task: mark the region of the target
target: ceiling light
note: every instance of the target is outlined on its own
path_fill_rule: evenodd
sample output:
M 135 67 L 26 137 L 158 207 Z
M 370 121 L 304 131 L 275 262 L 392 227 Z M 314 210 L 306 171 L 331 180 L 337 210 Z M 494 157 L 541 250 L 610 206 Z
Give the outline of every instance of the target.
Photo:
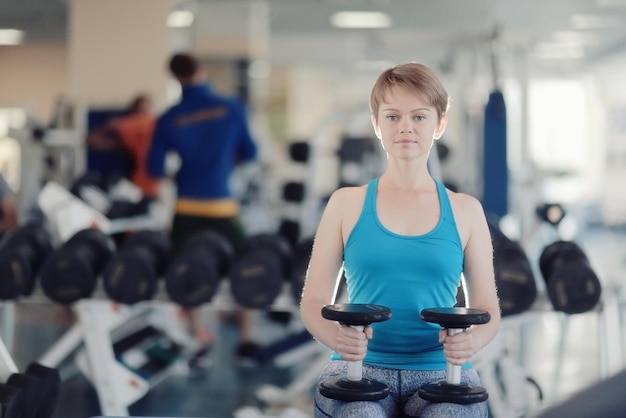
M 594 45 L 600 43 L 600 37 L 595 33 L 591 32 L 569 31 L 557 31 L 552 33 L 552 38 L 556 41 L 562 43 L 576 44 L 585 45 Z
M 24 36 L 24 32 L 20 30 L 12 29 L 0 29 L 0 45 L 19 45 L 23 40 Z
M 540 43 L 535 46 L 534 53 L 535 56 L 546 59 L 575 59 L 582 58 L 584 54 L 584 49 L 580 45 L 545 43 Z
M 392 22 L 390 16 L 382 12 L 349 11 L 340 11 L 342 12 L 337 12 L 331 16 L 331 22 L 333 26 L 340 28 L 385 28 L 391 26 Z
M 181 28 L 188 27 L 192 25 L 194 20 L 194 15 L 191 11 L 185 10 L 176 10 L 178 11 L 173 11 L 168 15 L 167 22 L 167 26 L 171 28 Z
M 577 14 L 570 17 L 570 21 L 573 27 L 577 29 L 594 29 L 609 28 L 621 26 L 623 22 L 621 18 L 617 16 L 589 15 Z
M 596 3 L 601 7 L 622 6 L 626 6 L 626 0 L 597 0 Z

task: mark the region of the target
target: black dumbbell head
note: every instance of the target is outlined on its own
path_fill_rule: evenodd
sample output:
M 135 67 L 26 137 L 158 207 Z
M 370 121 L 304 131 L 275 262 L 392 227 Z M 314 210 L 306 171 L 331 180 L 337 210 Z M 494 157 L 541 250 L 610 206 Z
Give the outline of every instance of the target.
M 585 254 L 579 245 L 572 241 L 558 240 L 546 246 L 540 255 L 539 262 L 540 270 L 545 280 L 548 280 L 553 271 L 557 269 L 561 266 L 575 260 L 587 262 L 588 260 Z
M 489 398 L 487 390 L 482 387 L 473 385 L 463 382 L 460 384 L 452 384 L 444 381 L 423 385 L 418 391 L 420 398 L 435 403 L 444 403 L 442 402 L 461 404 L 469 404 L 483 402 Z
M 280 258 L 273 253 L 270 249 L 266 248 L 246 253 L 235 260 L 229 275 L 231 293 L 235 301 L 244 307 L 260 309 L 268 308 L 280 293 L 285 282 Z
M 313 236 L 306 239 L 300 240 L 294 247 L 290 280 L 291 288 L 294 299 L 299 303 L 300 301 L 305 282 L 306 276 L 314 241 Z
M 547 283 L 547 289 L 550 300 L 555 310 L 570 314 L 583 313 L 593 310 L 600 302 L 602 290 L 600 280 L 594 272 L 587 264 L 578 265 L 574 264 L 564 265 L 553 273 Z
M 34 249 L 36 257 L 43 259 L 52 252 L 53 248 L 52 246 L 50 234 L 42 223 L 38 222 L 32 222 L 25 225 L 22 229 L 23 233 L 28 237 L 28 241 Z
M 164 270 L 172 254 L 173 248 L 171 241 L 163 231 L 151 230 L 142 230 L 132 233 L 124 242 L 120 250 L 139 248 L 148 250 L 154 257 L 155 265 L 160 275 Z
M 118 252 L 109 260 L 102 273 L 104 289 L 109 297 L 116 302 L 127 304 L 134 304 L 138 302 L 151 299 L 157 291 L 159 276 L 163 273 L 171 255 L 172 247 L 170 240 L 162 231 L 150 230 L 143 230 L 132 233 L 126 238 Z
M 552 225 L 557 226 L 565 217 L 565 211 L 563 207 L 559 204 L 551 203 L 545 203 L 540 205 L 536 209 L 536 214 L 539 219 Z
M 184 307 L 191 308 L 210 302 L 217 291 L 222 278 L 227 274 L 234 256 L 234 250 L 231 242 L 222 234 L 213 230 L 202 230 L 188 237 L 184 242 L 180 250 L 168 265 L 164 274 L 165 286 L 170 299 Z
M 95 272 L 99 273 L 109 259 L 115 253 L 116 249 L 115 241 L 108 235 L 98 229 L 92 228 L 81 230 L 74 234 L 67 242 L 63 244 L 63 248 L 78 251 L 83 256 L 87 256 L 92 260 L 89 260 Z
M 16 418 L 21 417 L 25 408 L 25 399 L 23 391 L 19 388 L 11 385 L 0 383 L 0 417 Z
M 537 298 L 537 289 L 534 274 L 530 263 L 522 247 L 517 242 L 509 241 L 498 245 L 494 245 L 494 271 L 501 311 L 502 316 L 506 316 L 520 313 L 529 309 Z
M 31 223 L 15 229 L 5 236 L 0 247 L 0 299 L 9 300 L 32 294 L 39 269 L 52 250 L 49 235 L 41 223 Z
M 38 392 L 40 384 L 40 380 L 38 377 L 17 373 L 12 373 L 6 383 L 8 385 L 17 388 L 21 391 L 25 402 L 22 417 L 36 417 L 37 406 L 39 399 L 39 394 Z
M 306 142 L 301 142 L 292 142 L 289 146 L 289 154 L 291 159 L 295 162 L 299 162 L 304 163 L 308 162 L 310 154 L 310 145 Z
M 210 230 L 204 230 L 196 233 L 188 237 L 184 242 L 180 252 L 181 254 L 192 253 L 206 254 L 210 253 L 216 256 L 218 261 L 218 271 L 221 276 L 225 276 L 229 271 L 231 263 L 235 256 L 233 245 L 224 235 L 216 231 Z
M 293 248 L 289 241 L 286 237 L 279 234 L 265 233 L 260 233 L 246 238 L 242 245 L 241 254 L 244 256 L 252 252 L 261 251 L 272 257 L 277 257 L 280 261 L 282 277 L 289 277 L 291 266 L 291 259 L 293 255 Z
M 164 277 L 165 285 L 168 295 L 172 301 L 186 308 L 192 308 L 210 302 L 218 289 L 222 277 L 219 271 L 219 256 L 211 252 L 201 253 L 190 252 L 177 255 L 169 264 L 165 272 Z
M 283 194 L 282 196 L 284 201 L 289 202 L 300 203 L 304 200 L 306 191 L 306 186 L 301 182 L 295 182 L 287 182 L 283 187 Z
M 41 288 L 46 296 L 52 300 L 60 304 L 69 305 L 81 299 L 90 297 L 95 290 L 97 277 L 88 259 L 84 258 L 74 248 L 60 248 L 46 261 L 41 270 L 40 279 Z
M 284 236 L 277 234 L 262 233 L 245 238 L 239 255 L 234 262 L 229 274 L 231 292 L 236 302 L 245 307 L 262 309 L 270 306 L 279 294 L 290 276 L 292 249 L 291 245 Z
M 33 282 L 33 272 L 29 261 L 29 257 L 25 255 L 20 251 L 9 250 L 0 252 L 0 300 L 14 300 L 26 294 L 30 283 Z
M 111 299 L 117 302 L 131 305 L 146 300 L 152 299 L 157 290 L 158 280 L 159 276 L 155 264 L 154 256 L 148 249 L 140 247 L 133 247 L 119 252 L 111 258 L 104 268 L 102 274 L 103 286 L 106 293 Z
M 387 307 L 374 304 L 369 304 L 341 303 L 339 304 L 327 305 L 322 308 L 322 316 L 326 319 L 339 322 L 341 324 L 354 326 L 363 325 L 368 325 L 372 323 L 385 321 L 391 318 L 392 314 L 391 310 Z
M 40 276 L 40 281 L 43 292 L 52 300 L 61 304 L 69 305 L 83 298 L 90 297 L 96 288 L 97 279 L 102 269 L 115 252 L 115 243 L 111 237 L 96 229 L 84 229 L 75 234 L 47 259 L 41 269 Z
M 373 380 L 363 378 L 357 381 L 350 380 L 345 377 L 339 377 L 322 382 L 319 387 L 320 394 L 328 398 L 346 402 L 363 401 L 378 401 L 386 398 L 389 393 L 389 387 L 384 383 Z
M 484 324 L 489 322 L 491 318 L 489 312 L 479 309 L 460 307 L 445 307 L 443 308 L 431 308 L 422 310 L 420 315 L 422 320 L 427 322 L 439 324 L 441 327 L 451 329 L 464 329 L 474 325 Z
M 280 235 L 286 238 L 289 243 L 293 246 L 295 246 L 300 238 L 301 227 L 300 226 L 300 222 L 292 219 L 285 218 L 281 220 L 278 231 Z
M 60 372 L 55 368 L 45 366 L 39 363 L 34 362 L 29 364 L 24 374 L 38 379 L 37 398 L 37 413 L 34 417 L 52 417 L 57 404 L 60 391 L 61 381 Z
M 540 256 L 539 264 L 541 272 L 546 282 L 548 295 L 555 310 L 571 314 L 587 312 L 595 308 L 601 299 L 601 283 L 591 266 L 582 248 L 572 241 L 557 241 L 545 247 Z

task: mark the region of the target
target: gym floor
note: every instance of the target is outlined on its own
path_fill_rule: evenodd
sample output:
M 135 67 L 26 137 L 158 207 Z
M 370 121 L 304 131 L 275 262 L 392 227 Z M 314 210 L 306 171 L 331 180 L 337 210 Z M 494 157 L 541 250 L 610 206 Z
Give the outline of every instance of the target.
M 228 321 L 220 321 L 215 318 L 215 311 L 206 309 L 207 322 L 212 325 L 218 340 L 211 353 L 212 365 L 192 374 L 176 373 L 169 376 L 153 388 L 141 399 L 128 407 L 130 416 L 193 417 L 227 418 L 241 416 L 243 406 L 263 407 L 255 397 L 258 387 L 268 384 L 284 388 L 304 373 L 307 360 L 285 367 L 269 364 L 252 367 L 237 362 L 234 353 L 237 342 L 237 329 Z M 604 348 L 598 337 L 599 312 L 591 312 L 569 316 L 549 311 L 538 315 L 530 315 L 524 320 L 513 351 L 525 373 L 537 382 L 543 394 L 543 401 L 537 401 L 524 416 L 531 416 L 548 406 L 559 402 L 606 377 L 599 354 Z M 53 304 L 23 302 L 15 305 L 15 330 L 12 353 L 20 370 L 43 355 L 71 325 L 74 317 L 70 310 Z M 624 317 L 626 256 L 626 230 L 591 227 L 577 238 L 602 282 L 604 294 L 618 296 L 621 317 Z M 95 389 L 69 358 L 60 365 L 63 382 L 54 418 L 86 418 L 102 415 Z M 287 335 L 298 327 L 298 319 L 294 316 L 288 325 L 259 311 L 256 321 L 259 341 L 267 343 Z M 620 321 L 614 331 L 614 346 L 621 354 L 620 363 L 626 358 L 625 321 Z M 312 416 L 309 394 L 305 392 L 300 399 L 293 399 L 299 413 L 293 412 L 290 417 Z M 529 251 L 531 262 L 537 259 L 535 254 Z

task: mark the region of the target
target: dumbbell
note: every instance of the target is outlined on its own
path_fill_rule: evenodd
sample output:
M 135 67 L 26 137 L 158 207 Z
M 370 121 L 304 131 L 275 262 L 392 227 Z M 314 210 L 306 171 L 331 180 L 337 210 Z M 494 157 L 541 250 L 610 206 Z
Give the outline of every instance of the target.
M 21 296 L 31 295 L 36 282 L 36 277 L 44 261 L 53 250 L 49 235 L 42 224 L 33 222 L 13 230 L 6 235 L 0 245 L 0 299 L 5 300 L 17 299 Z
M 310 146 L 308 142 L 300 141 L 294 141 L 289 146 L 289 155 L 292 161 L 297 162 L 304 163 L 308 163 L 310 156 L 311 151 Z
M 187 308 L 192 308 L 208 302 L 213 298 L 223 277 L 227 275 L 234 256 L 234 249 L 231 243 L 223 234 L 210 230 L 196 232 L 184 241 L 181 249 L 167 265 L 164 275 L 165 287 L 171 300 Z
M 566 214 L 564 208 L 560 204 L 556 203 L 544 203 L 537 206 L 535 212 L 537 216 L 541 221 L 546 222 L 554 226 L 558 226 L 563 219 L 564 219 Z
M 37 382 L 33 390 L 36 397 L 36 405 L 33 417 L 38 418 L 51 418 L 55 410 L 60 392 L 61 380 L 60 373 L 58 369 L 35 362 L 29 364 L 24 372 L 26 376 L 34 378 Z
M 290 274 L 292 251 L 292 247 L 285 237 L 277 234 L 261 233 L 246 238 L 242 244 L 241 250 L 234 261 L 229 273 L 229 279 L 232 296 L 237 303 L 248 308 L 259 309 L 268 308 L 280 293 Z
M 290 181 L 284 184 L 283 188 L 282 197 L 285 202 L 300 203 L 304 200 L 306 193 L 306 186 L 301 182 Z
M 298 305 L 300 302 L 308 268 L 311 254 L 313 248 L 314 240 L 313 236 L 297 242 L 294 247 L 290 280 L 292 295 Z
M 5 418 L 22 418 L 24 409 L 26 408 L 26 401 L 24 391 L 17 386 L 5 383 L 0 383 L 0 417 Z
M 537 298 L 537 289 L 534 274 L 529 260 L 524 250 L 520 244 L 510 239 L 496 227 L 490 224 L 489 227 L 491 234 L 493 245 L 494 272 L 502 316 L 507 316 L 521 313 L 529 309 Z
M 81 299 L 91 297 L 97 285 L 97 279 L 106 263 L 113 255 L 116 248 L 114 240 L 99 229 L 85 229 L 77 232 L 46 260 L 40 271 L 40 282 L 44 294 L 52 300 L 61 304 L 69 305 Z
M 539 259 L 540 270 L 547 285 L 548 296 L 555 310 L 571 314 L 587 312 L 593 309 L 599 302 L 601 295 L 601 282 L 593 270 L 586 255 L 579 245 L 574 242 L 559 240 L 550 244 L 543 249 Z
M 158 288 L 158 281 L 165 269 L 172 251 L 172 245 L 165 232 L 153 230 L 141 230 L 130 234 L 124 241 L 119 250 L 109 261 L 104 268 L 102 275 L 103 284 L 106 294 L 114 301 L 125 304 L 134 304 L 140 301 L 152 299 Z
M 58 370 L 36 363 L 30 363 L 24 373 L 12 373 L 4 384 L 0 384 L 0 417 L 5 418 L 51 418 L 54 411 L 59 394 L 61 381 Z
M 18 390 L 20 394 L 20 398 L 22 399 L 21 413 L 16 416 L 22 417 L 35 417 L 36 413 L 38 397 L 37 388 L 39 380 L 35 377 L 20 373 L 12 373 L 6 382 L 6 386 L 9 386 Z M 1 418 L 5 416 L 0 414 Z
M 347 162 L 362 163 L 366 155 L 374 151 L 374 146 L 372 141 L 367 137 L 345 137 L 341 140 L 337 155 L 341 163 Z
M 383 399 L 389 395 L 389 388 L 384 383 L 362 377 L 362 361 L 349 361 L 347 375 L 322 382 L 319 387 L 320 393 L 327 398 L 344 401 L 374 401 Z M 390 309 L 384 306 L 371 304 L 348 304 L 341 304 L 327 305 L 322 308 L 322 316 L 326 319 L 339 322 L 340 324 L 350 326 L 362 331 L 366 325 L 377 322 L 381 322 L 390 319 L 392 314 Z
M 286 217 L 281 219 L 278 230 L 278 233 L 286 238 L 292 246 L 296 245 L 300 239 L 301 229 L 300 223 L 298 220 L 292 219 Z
M 296 243 L 293 250 L 293 254 L 291 266 L 290 279 L 289 279 L 292 295 L 296 304 L 300 303 L 301 298 L 305 283 L 306 277 L 314 243 L 314 237 L 309 237 L 301 240 Z M 340 300 L 346 290 L 345 278 L 345 274 L 342 274 L 337 287 L 334 300 Z
M 446 379 L 422 386 L 418 391 L 420 398 L 432 402 L 445 402 L 461 404 L 468 404 L 482 402 L 488 399 L 488 393 L 485 388 L 461 381 L 461 366 L 455 365 L 448 362 L 446 368 Z M 447 308 L 432 308 L 422 310 L 420 314 L 422 321 L 439 324 L 443 328 L 447 329 L 448 335 L 454 335 L 462 332 L 472 325 L 484 324 L 489 322 L 491 318 L 489 312 L 477 309 L 460 307 L 451 307 Z

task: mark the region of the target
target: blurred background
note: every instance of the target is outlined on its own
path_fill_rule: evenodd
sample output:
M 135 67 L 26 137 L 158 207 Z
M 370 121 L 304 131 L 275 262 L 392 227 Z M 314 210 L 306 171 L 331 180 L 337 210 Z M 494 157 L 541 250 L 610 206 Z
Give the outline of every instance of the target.
M 152 97 L 156 114 L 179 100 L 180 88 L 168 75 L 166 63 L 172 52 L 189 51 L 199 58 L 203 72 L 216 90 L 244 100 L 253 136 L 259 142 L 260 162 L 237 171 L 232 183 L 242 202 L 242 217 L 248 234 L 279 230 L 294 243 L 313 234 L 326 198 L 340 185 L 361 184 L 380 173 L 385 161 L 371 128 L 368 105 L 370 89 L 380 71 L 395 64 L 417 60 L 438 72 L 452 97 L 448 129 L 436 145 L 432 170 L 450 188 L 481 198 L 487 212 L 509 239 L 520 243 L 532 266 L 525 269 L 539 294 L 530 309 L 512 309 L 506 342 L 521 372 L 543 388 L 542 396 L 511 408 L 504 397 L 490 408 L 493 416 L 530 416 L 622 371 L 626 204 L 626 2 L 622 0 L 16 0 L 0 1 L 0 172 L 16 193 L 20 223 L 44 217 L 40 204 L 42 188 L 51 181 L 69 191 L 94 163 L 84 140 L 100 114 L 125 108 L 131 96 L 143 91 Z M 538 260 L 544 246 L 556 240 L 576 241 L 583 247 L 602 286 L 602 296 L 583 312 L 568 313 L 551 305 Z M 38 357 L 58 335 L 49 336 L 34 352 L 16 350 L 28 340 L 31 350 L 37 327 L 31 305 L 17 305 L 10 324 L 30 333 L 16 333 L 14 355 L 22 365 Z M 210 405 L 173 416 L 231 416 L 256 393 L 259 380 L 240 381 L 228 394 L 234 400 L 228 411 Z M 79 415 L 57 412 L 65 418 L 104 415 L 91 389 L 75 389 L 92 400 Z M 155 214 L 157 223 L 167 218 L 174 194 L 171 184 L 160 196 L 165 213 Z M 491 146 L 494 119 L 499 122 L 501 146 Z M 258 325 L 285 335 L 291 332 L 264 320 Z M 136 414 L 156 414 L 147 397 Z M 489 105 L 495 93 L 505 101 L 493 114 Z M 298 379 L 273 370 L 282 386 Z M 547 204 L 562 210 L 555 220 L 546 214 Z M 502 358 L 501 352 L 485 363 L 491 365 Z M 512 384 L 509 393 L 526 390 Z M 68 324 L 62 321 L 56 324 L 61 332 Z M 63 239 L 57 224 L 57 243 Z M 199 397 L 211 391 L 209 383 Z

